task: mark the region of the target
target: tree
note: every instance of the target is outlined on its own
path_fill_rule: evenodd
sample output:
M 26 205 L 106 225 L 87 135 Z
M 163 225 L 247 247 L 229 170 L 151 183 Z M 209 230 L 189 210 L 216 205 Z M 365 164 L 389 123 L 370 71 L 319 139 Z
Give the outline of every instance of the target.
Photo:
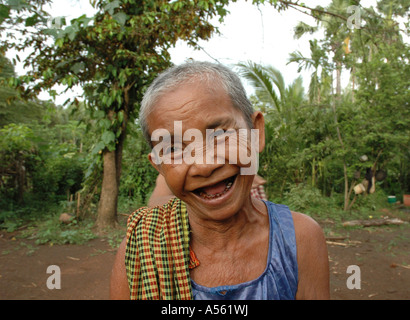
M 325 50 L 319 46 L 318 41 L 315 39 L 309 41 L 310 45 L 311 57 L 305 57 L 298 51 L 291 53 L 288 64 L 294 62 L 299 63 L 298 73 L 303 69 L 313 69 L 311 76 L 309 88 L 309 98 L 311 102 L 319 105 L 322 101 L 322 97 L 328 96 L 330 92 L 331 80 L 330 71 L 330 67 L 327 60 L 327 55 Z
M 0 127 L 12 123 L 27 123 L 34 120 L 41 121 L 41 120 L 49 106 L 49 104 L 41 101 L 35 100 L 26 101 L 22 99 L 19 99 L 18 94 L 15 89 L 8 87 L 8 80 L 16 76 L 13 65 L 7 58 L 0 54 Z
M 66 86 L 67 90 L 78 85 L 84 89 L 83 96 L 89 111 L 101 133 L 100 139 L 93 148 L 92 153 L 103 158 L 103 178 L 96 224 L 99 229 L 115 226 L 117 219 L 117 203 L 120 180 L 123 148 L 128 124 L 136 119 L 144 90 L 159 72 L 170 66 L 170 55 L 168 51 L 179 39 L 184 40 L 194 47 L 198 39 L 208 39 L 216 29 L 208 20 L 217 15 L 222 19 L 226 13 L 224 7 L 228 1 L 178 1 L 170 2 L 162 0 L 145 2 L 134 0 L 96 0 L 91 2 L 98 11 L 94 17 L 82 16 L 71 21 L 71 24 L 61 29 L 39 28 L 39 35 L 32 33 L 23 45 L 35 48 L 25 62 L 25 66 L 33 66 L 32 70 L 15 82 L 24 96 L 32 96 L 45 89 L 54 94 L 53 87 L 58 84 Z M 40 26 L 45 20 L 38 15 L 37 20 L 31 22 Z M 50 35 L 54 37 L 54 44 L 44 40 Z M 79 103 L 78 97 L 74 97 L 70 102 L 75 104 Z
M 288 86 L 286 88 L 284 78 L 280 71 L 271 66 L 265 66 L 249 61 L 245 63 L 238 64 L 242 76 L 251 83 L 255 90 L 255 95 L 251 98 L 254 102 L 255 106 L 263 111 L 265 115 L 266 146 L 264 151 L 261 156 L 261 162 L 265 163 L 261 169 L 265 178 L 272 183 L 275 182 L 279 188 L 280 195 L 282 194 L 285 184 L 288 180 L 299 180 L 298 174 L 295 175 L 301 162 L 298 156 L 305 145 L 301 138 L 300 132 L 294 129 L 297 119 L 301 113 L 301 109 L 305 102 L 305 95 L 301 77 L 298 78 Z
M 240 63 L 237 65 L 239 68 L 239 72 L 254 88 L 257 101 L 259 105 L 263 104 L 264 106 L 262 111 L 267 113 L 275 111 L 276 115 L 280 119 L 280 123 L 285 125 L 291 121 L 293 110 L 301 105 L 304 99 L 304 90 L 301 77 L 297 78 L 290 86 L 286 87 L 284 78 L 281 72 L 272 66 L 265 66 L 249 61 L 246 63 Z
M 375 168 L 381 163 L 387 164 L 386 159 L 399 150 L 401 154 L 405 154 L 400 146 L 408 145 L 408 132 L 403 126 L 403 119 L 408 119 L 405 100 L 408 96 L 408 77 L 404 67 L 408 64 L 408 47 L 403 42 L 397 22 L 391 19 L 394 15 L 404 15 L 403 7 L 394 1 L 381 1 L 377 4 L 381 12 L 377 12 L 372 8 L 361 8 L 362 19 L 366 21 L 366 25 L 354 30 L 349 30 L 346 23 L 347 17 L 347 1 L 334 0 L 327 8 L 308 8 L 314 17 L 320 21 L 319 26 L 325 29 L 325 39 L 316 42 L 318 51 L 332 52 L 332 62 L 323 54 L 324 62 L 317 64 L 312 63 L 315 59 L 310 60 L 297 53 L 292 53 L 290 61 L 299 63 L 300 67 L 312 65 L 316 68 L 319 64 L 328 66 L 329 73 L 336 71 L 336 94 L 329 95 L 328 102 L 333 109 L 336 138 L 340 147 L 333 150 L 333 162 L 341 161 L 343 168 L 344 192 L 344 210 L 350 209 L 355 198 L 351 200 L 352 188 L 357 181 L 353 176 L 354 172 L 367 167 Z M 341 71 L 343 67 L 352 71 L 352 90 L 343 96 L 341 85 Z M 295 31 L 296 36 L 314 32 L 318 29 L 304 24 L 299 24 Z M 370 161 L 361 164 L 358 159 L 361 154 L 368 154 Z M 389 116 L 386 112 L 386 105 L 397 110 L 393 115 Z M 311 86 L 317 78 L 312 76 Z M 352 96 L 349 100 L 345 99 L 348 95 Z M 395 90 L 390 86 L 394 83 Z M 300 6 L 295 3 L 291 6 Z M 399 70 L 398 65 L 403 67 Z M 401 120 L 396 119 L 397 115 Z
M 9 124 L 0 129 L 0 190 L 3 195 L 9 196 L 21 204 L 24 199 L 23 197 L 26 185 L 29 164 L 28 163 L 35 160 L 36 156 L 36 144 L 33 142 L 34 136 L 31 129 L 24 125 Z

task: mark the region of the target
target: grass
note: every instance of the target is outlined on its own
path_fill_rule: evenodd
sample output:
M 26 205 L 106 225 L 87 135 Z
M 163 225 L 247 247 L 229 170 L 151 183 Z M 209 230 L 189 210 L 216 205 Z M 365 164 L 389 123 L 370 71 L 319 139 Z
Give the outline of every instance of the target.
M 96 237 L 92 231 L 93 221 L 91 220 L 78 221 L 74 219 L 68 224 L 64 224 L 59 221 L 60 215 L 67 209 L 64 202 L 59 204 L 51 203 L 43 203 L 33 202 L 25 206 L 12 208 L 0 212 L 0 228 L 10 232 L 20 231 L 18 235 L 19 238 L 34 240 L 36 244 L 82 244 Z
M 288 205 L 291 210 L 298 211 L 309 215 L 318 220 L 331 220 L 338 225 L 349 220 L 372 219 L 376 219 L 384 217 L 388 211 L 393 211 L 397 214 L 401 214 L 395 210 L 395 205 L 387 203 L 387 195 L 379 188 L 375 193 L 367 195 L 359 195 L 356 200 L 351 210 L 347 211 L 343 210 L 343 194 L 335 194 L 331 197 L 327 197 L 322 195 L 319 190 L 310 186 L 300 184 L 292 188 L 284 195 L 283 199 L 277 200 L 278 203 L 282 203 Z
M 40 222 L 34 227 L 29 228 L 22 233 L 22 236 L 27 238 L 34 239 L 36 244 L 48 244 L 52 245 L 56 244 L 60 245 L 65 244 L 83 244 L 97 237 L 92 231 L 93 223 L 92 221 L 85 221 L 79 222 L 75 219 L 68 224 L 64 224 L 59 221 L 59 215 L 54 216 L 50 216 L 50 218 Z
M 41 245 L 46 244 L 53 245 L 74 244 L 81 245 L 86 243 L 90 240 L 100 237 L 105 238 L 112 248 L 118 247 L 125 235 L 126 229 L 126 217 L 119 214 L 119 228 L 111 230 L 103 235 L 97 234 L 94 228 L 95 216 L 90 216 L 80 220 L 74 217 L 68 224 L 60 223 L 59 218 L 62 213 L 73 213 L 72 203 L 67 201 L 54 202 L 33 198 L 27 198 L 25 205 L 19 206 L 11 202 L 7 204 L 3 203 L 0 209 L 0 229 L 10 233 L 17 232 L 16 237 L 24 239 L 33 240 L 36 245 Z M 135 210 L 141 206 L 137 201 L 124 197 L 120 197 L 118 207 L 118 211 L 128 214 Z

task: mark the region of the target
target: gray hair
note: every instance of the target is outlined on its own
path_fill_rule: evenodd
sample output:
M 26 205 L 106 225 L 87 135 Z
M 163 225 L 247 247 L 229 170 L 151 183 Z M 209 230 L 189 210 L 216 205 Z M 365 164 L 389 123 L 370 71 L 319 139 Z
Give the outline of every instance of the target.
M 246 92 L 239 77 L 232 71 L 228 68 L 222 65 L 208 62 L 201 62 L 191 61 L 178 66 L 174 66 L 164 71 L 154 80 L 145 93 L 142 101 L 139 116 L 139 121 L 145 138 L 151 146 L 151 142 L 147 118 L 152 111 L 159 98 L 166 93 L 179 86 L 190 81 L 204 81 L 215 86 L 215 83 L 219 83 L 224 88 L 231 99 L 233 106 L 243 114 L 244 118 L 250 129 L 253 127 L 252 119 L 252 115 L 254 111 L 251 103 L 247 97 Z

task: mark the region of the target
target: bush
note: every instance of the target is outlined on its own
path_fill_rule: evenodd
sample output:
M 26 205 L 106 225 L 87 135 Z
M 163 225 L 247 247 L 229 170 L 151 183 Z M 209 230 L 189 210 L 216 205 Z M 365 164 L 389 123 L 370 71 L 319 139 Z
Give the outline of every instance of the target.
M 335 213 L 340 211 L 340 207 L 339 200 L 337 196 L 328 197 L 321 194 L 320 190 L 316 188 L 306 184 L 299 184 L 291 186 L 289 191 L 285 193 L 283 199 L 282 203 L 288 205 L 291 210 L 301 212 L 309 215 L 315 217 L 327 218 Z
M 292 209 L 290 210 L 300 211 L 304 213 L 315 213 L 317 214 L 328 210 L 329 205 L 333 204 L 331 199 L 326 197 L 322 195 L 319 189 L 310 186 L 305 184 L 299 184 L 291 187 L 289 191 L 284 194 L 284 202 Z
M 377 184 L 375 193 L 371 194 L 359 194 L 355 203 L 352 208 L 352 210 L 357 211 L 367 212 L 374 211 L 379 208 L 382 208 L 388 206 L 388 200 L 387 202 L 388 197 L 386 193 L 382 189 L 377 187 Z
M 47 244 L 45 243 L 54 244 L 82 244 L 97 237 L 92 231 L 93 222 L 83 222 L 79 223 L 75 218 L 71 223 L 67 224 L 61 223 L 59 220 L 59 214 L 57 215 L 51 216 L 47 219 L 37 224 L 36 227 L 30 228 L 28 231 L 24 232 L 24 236 L 35 239 L 36 244 Z
M 59 156 L 54 158 L 50 157 L 45 160 L 42 166 L 38 166 L 33 176 L 33 193 L 40 195 L 44 199 L 52 199 L 59 196 L 67 196 L 67 193 L 73 194 L 81 189 L 84 173 L 84 166 L 78 157 L 69 157 Z

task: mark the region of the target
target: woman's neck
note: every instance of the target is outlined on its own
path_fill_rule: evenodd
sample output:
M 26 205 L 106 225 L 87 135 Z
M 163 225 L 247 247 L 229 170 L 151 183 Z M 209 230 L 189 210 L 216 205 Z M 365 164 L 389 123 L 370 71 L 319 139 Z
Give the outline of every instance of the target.
M 238 243 L 245 237 L 256 230 L 255 225 L 266 222 L 267 212 L 265 204 L 260 201 L 254 200 L 249 197 L 249 201 L 246 201 L 242 209 L 228 219 L 220 221 L 203 218 L 203 216 L 198 215 L 188 209 L 189 221 L 191 229 L 191 245 L 205 247 L 211 250 L 219 251 L 220 250 L 225 250 L 229 247 L 234 246 Z

